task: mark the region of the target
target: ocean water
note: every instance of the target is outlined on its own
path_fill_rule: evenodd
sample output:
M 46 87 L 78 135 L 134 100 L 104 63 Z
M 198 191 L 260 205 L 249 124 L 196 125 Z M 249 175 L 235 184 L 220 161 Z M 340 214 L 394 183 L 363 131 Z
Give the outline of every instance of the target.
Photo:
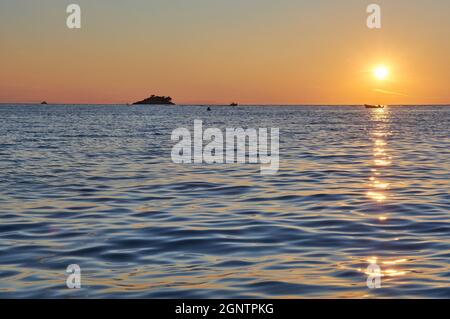
M 0 115 L 0 298 L 240 298 L 376 298 L 399 297 L 450 298 L 450 107 L 438 106 L 392 107 L 382 110 L 368 110 L 361 107 L 341 106 L 213 107 L 211 113 L 198 106 L 153 106 L 1 105 Z M 280 127 L 280 169 L 277 175 L 261 176 L 259 164 L 210 165 L 178 165 L 171 162 L 171 131 L 179 127 L 192 128 L 194 119 L 202 119 L 205 127 Z M 66 266 L 77 263 L 82 269 L 81 290 L 66 288 Z M 381 289 L 368 289 L 366 269 L 373 262 L 381 268 Z

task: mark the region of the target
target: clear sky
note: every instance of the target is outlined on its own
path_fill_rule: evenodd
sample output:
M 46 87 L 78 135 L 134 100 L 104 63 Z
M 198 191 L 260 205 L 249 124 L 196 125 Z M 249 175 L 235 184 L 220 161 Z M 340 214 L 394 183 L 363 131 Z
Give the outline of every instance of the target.
M 136 101 L 152 94 L 171 95 L 177 103 L 228 103 L 235 101 L 244 104 L 352 104 L 372 103 L 393 104 L 449 104 L 450 56 L 450 0 L 313 0 L 94 0 L 0 0 L 0 102 L 38 102 L 43 101 L 69 103 L 123 103 Z M 369 30 L 366 25 L 366 6 L 376 2 L 382 7 L 382 30 Z M 66 26 L 66 6 L 71 3 L 80 4 L 82 11 L 82 29 L 70 31 Z M 373 69 L 378 65 L 385 65 L 390 73 L 384 81 L 373 76 Z

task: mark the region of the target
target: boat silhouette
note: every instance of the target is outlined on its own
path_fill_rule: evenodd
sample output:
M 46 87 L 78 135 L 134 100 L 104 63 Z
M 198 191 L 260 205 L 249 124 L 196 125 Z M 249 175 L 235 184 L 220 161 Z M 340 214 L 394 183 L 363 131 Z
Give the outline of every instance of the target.
M 386 106 L 382 105 L 375 105 L 365 104 L 365 106 L 364 104 L 365 108 L 374 109 L 383 108 Z

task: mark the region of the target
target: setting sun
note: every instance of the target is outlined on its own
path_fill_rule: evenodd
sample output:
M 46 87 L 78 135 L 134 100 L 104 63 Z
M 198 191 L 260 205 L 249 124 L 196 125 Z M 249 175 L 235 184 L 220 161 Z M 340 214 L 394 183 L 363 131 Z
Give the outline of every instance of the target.
M 387 67 L 383 66 L 379 66 L 374 69 L 374 76 L 379 80 L 384 80 L 388 77 L 389 73 L 389 71 Z

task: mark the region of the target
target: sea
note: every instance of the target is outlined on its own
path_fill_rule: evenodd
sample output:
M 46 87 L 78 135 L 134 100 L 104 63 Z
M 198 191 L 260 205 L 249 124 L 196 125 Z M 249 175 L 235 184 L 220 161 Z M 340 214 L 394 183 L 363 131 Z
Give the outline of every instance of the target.
M 211 106 L 211 112 L 203 106 L 49 105 L 4 105 L 0 106 L 0 298 L 450 298 L 450 106 L 392 106 L 381 109 L 366 109 L 362 106 Z M 261 174 L 260 164 L 177 164 L 172 161 L 172 131 L 178 128 L 192 129 L 195 119 L 203 121 L 204 128 L 279 128 L 279 171 L 271 175 Z M 80 290 L 68 288 L 72 273 L 67 271 L 70 265 L 79 265 Z

